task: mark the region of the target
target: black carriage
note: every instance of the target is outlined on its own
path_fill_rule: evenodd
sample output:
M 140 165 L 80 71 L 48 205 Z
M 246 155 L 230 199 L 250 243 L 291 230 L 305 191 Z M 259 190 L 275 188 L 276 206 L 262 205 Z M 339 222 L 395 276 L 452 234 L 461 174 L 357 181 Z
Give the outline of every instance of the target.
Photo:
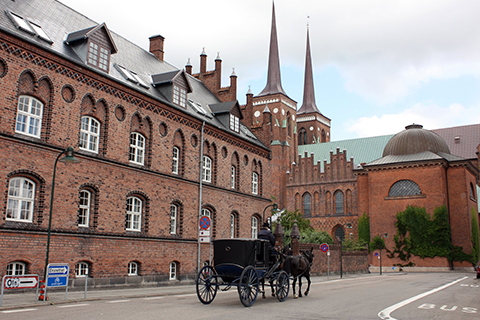
M 280 262 L 270 256 L 268 241 L 259 239 L 219 239 L 213 241 L 213 265 L 204 266 L 199 273 L 196 282 L 196 290 L 198 298 L 202 303 L 207 304 L 211 303 L 214 299 L 219 288 L 224 287 L 221 291 L 226 291 L 233 287 L 237 287 L 240 300 L 244 306 L 248 307 L 254 304 L 260 290 L 260 283 L 269 282 L 275 290 L 275 294 L 278 300 L 283 302 L 289 294 L 289 278 L 286 272 L 279 269 Z

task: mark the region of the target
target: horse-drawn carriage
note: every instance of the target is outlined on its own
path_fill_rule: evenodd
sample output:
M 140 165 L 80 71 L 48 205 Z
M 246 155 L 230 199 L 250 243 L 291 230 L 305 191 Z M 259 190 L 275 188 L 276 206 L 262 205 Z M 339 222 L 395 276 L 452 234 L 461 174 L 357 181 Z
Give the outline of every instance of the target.
M 211 303 L 214 299 L 219 288 L 224 287 L 221 291 L 226 291 L 233 287 L 237 287 L 240 300 L 244 306 L 248 307 L 254 304 L 260 290 L 260 284 L 264 285 L 265 281 L 269 282 L 278 300 L 283 302 L 288 295 L 290 286 L 289 281 L 289 275 L 283 270 L 280 267 L 281 262 L 276 259 L 272 261 L 269 250 L 269 245 L 268 241 L 257 239 L 219 239 L 213 241 L 213 248 L 214 254 L 213 261 L 213 265 L 204 266 L 199 272 L 196 283 L 196 289 L 198 298 L 202 303 L 207 304 Z

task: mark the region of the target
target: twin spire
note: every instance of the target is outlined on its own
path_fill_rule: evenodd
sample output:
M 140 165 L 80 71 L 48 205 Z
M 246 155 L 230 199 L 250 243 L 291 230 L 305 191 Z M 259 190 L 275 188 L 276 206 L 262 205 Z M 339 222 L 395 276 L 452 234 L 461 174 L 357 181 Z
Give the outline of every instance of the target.
M 283 88 L 281 83 L 280 64 L 275 15 L 275 7 L 273 2 L 272 11 L 272 22 L 270 42 L 270 47 L 268 65 L 267 83 L 266 86 L 258 96 L 261 96 L 281 93 L 288 97 Z M 311 58 L 309 34 L 309 30 L 307 26 L 307 46 L 305 66 L 305 73 L 304 94 L 302 107 L 298 110 L 297 114 L 317 112 L 320 113 L 316 105 L 313 78 L 313 71 Z

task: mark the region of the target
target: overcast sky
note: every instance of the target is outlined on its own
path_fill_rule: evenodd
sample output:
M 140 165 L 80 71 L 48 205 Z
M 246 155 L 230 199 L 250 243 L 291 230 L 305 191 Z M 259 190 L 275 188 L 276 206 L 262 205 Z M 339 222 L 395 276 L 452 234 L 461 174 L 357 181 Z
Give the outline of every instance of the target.
M 397 133 L 410 123 L 418 123 L 429 129 L 480 123 L 480 0 L 275 0 L 275 6 L 281 67 L 282 85 L 287 94 L 302 106 L 307 20 L 309 24 L 317 106 L 321 112 L 332 120 L 331 140 L 338 140 Z M 160 34 L 165 37 L 165 60 L 182 69 L 190 57 L 195 72 L 199 72 L 199 56 L 204 46 L 208 55 L 207 70 L 214 70 L 214 60 L 219 52 L 222 59 L 223 77 L 222 86 L 228 86 L 233 67 L 238 77 L 238 100 L 243 105 L 249 85 L 255 95 L 262 91 L 266 83 L 267 64 L 271 19 L 272 0 L 174 0 L 170 1 L 154 0 L 59 0 L 98 23 L 105 22 L 109 29 L 147 50 L 150 36 Z

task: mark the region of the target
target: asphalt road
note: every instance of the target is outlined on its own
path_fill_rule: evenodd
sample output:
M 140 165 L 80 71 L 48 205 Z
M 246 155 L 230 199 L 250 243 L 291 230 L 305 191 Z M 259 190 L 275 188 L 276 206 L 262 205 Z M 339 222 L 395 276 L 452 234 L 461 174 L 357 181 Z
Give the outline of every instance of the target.
M 19 319 L 155 319 L 194 319 L 231 320 L 276 319 L 395 319 L 401 320 L 414 319 L 480 319 L 480 280 L 475 280 L 473 273 L 411 273 L 409 274 L 391 274 L 380 276 L 376 275 L 361 277 L 314 282 L 308 296 L 294 300 L 291 293 L 284 303 L 270 296 L 264 299 L 259 296 L 252 307 L 246 308 L 240 302 L 236 287 L 225 292 L 219 291 L 213 302 L 207 306 L 200 303 L 195 294 L 188 294 L 108 300 L 88 301 L 58 305 L 48 305 L 22 309 L 0 311 L 0 320 Z

